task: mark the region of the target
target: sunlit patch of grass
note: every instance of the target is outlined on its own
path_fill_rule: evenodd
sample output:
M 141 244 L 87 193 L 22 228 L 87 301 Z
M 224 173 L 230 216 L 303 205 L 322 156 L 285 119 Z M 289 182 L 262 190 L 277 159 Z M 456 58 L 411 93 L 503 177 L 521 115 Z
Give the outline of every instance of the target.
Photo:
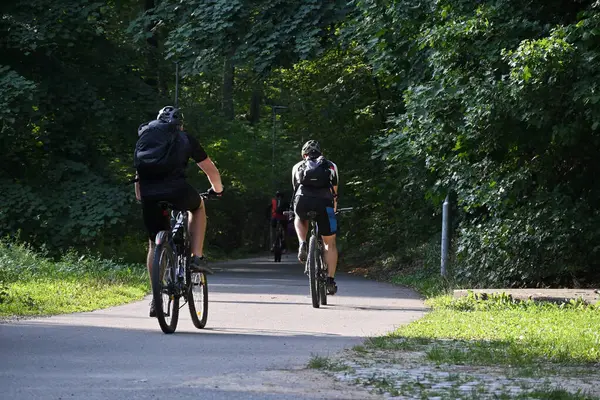
M 40 256 L 24 245 L 10 245 L 0 242 L 0 316 L 50 315 L 55 314 L 86 311 L 117 305 L 143 298 L 149 291 L 149 280 L 145 267 L 141 265 L 125 265 L 93 257 L 87 257 L 71 253 L 66 254 L 60 261 L 54 261 Z
M 400 337 L 410 340 L 433 340 L 427 351 L 428 359 L 438 362 L 460 363 L 527 365 L 542 360 L 563 363 L 595 363 L 600 361 L 600 311 L 598 307 L 576 302 L 564 305 L 512 301 L 501 297 L 484 300 L 473 298 L 452 299 L 447 297 L 440 297 L 430 302 L 434 309 L 422 319 L 400 328 L 389 337 L 394 338 Z

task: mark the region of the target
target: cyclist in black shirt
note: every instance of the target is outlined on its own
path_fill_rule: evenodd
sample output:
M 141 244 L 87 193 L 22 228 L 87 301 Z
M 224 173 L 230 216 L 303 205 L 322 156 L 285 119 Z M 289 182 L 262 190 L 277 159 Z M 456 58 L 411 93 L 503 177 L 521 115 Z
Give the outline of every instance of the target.
M 139 168 L 136 174 L 135 193 L 137 199 L 141 201 L 144 221 L 149 237 L 149 247 L 147 259 L 147 266 L 151 277 L 152 260 L 154 253 L 156 235 L 159 231 L 170 230 L 170 220 L 161 207 L 159 202 L 164 201 L 171 203 L 175 209 L 189 211 L 189 230 L 191 237 L 191 249 L 192 255 L 190 266 L 192 271 L 206 266 L 206 260 L 203 254 L 203 247 L 206 229 L 206 214 L 203 201 L 197 191 L 186 181 L 185 170 L 190 158 L 205 172 L 211 185 L 210 194 L 219 196 L 224 192 L 219 171 L 195 137 L 183 131 L 182 115 L 179 109 L 168 106 L 160 110 L 156 120 L 141 125 L 138 131 L 139 136 L 143 135 L 146 128 L 151 125 L 153 129 L 163 129 L 166 135 L 170 129 L 177 129 L 176 136 L 173 146 L 177 156 L 178 164 L 167 176 L 155 177 L 141 174 Z M 151 304 L 150 317 L 155 315 L 153 304 Z

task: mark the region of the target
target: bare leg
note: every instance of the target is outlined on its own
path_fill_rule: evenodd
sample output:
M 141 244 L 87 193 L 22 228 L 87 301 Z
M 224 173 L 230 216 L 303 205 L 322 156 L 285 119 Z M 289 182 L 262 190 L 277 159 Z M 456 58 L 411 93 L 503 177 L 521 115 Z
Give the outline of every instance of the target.
M 189 222 L 188 227 L 191 237 L 191 251 L 193 255 L 201 257 L 203 256 L 203 248 L 207 223 L 206 212 L 204 205 L 204 201 L 202 200 L 199 208 L 193 212 L 189 212 Z
M 308 220 L 303 221 L 297 216 L 296 215 L 294 223 L 299 241 L 301 242 L 305 242 L 308 231 Z
M 152 267 L 155 249 L 155 242 L 151 240 L 149 240 L 149 244 L 147 258 L 147 268 L 150 279 L 151 281 L 152 271 Z
M 329 236 L 322 236 L 323 241 L 325 246 L 324 257 L 326 263 L 328 267 L 328 276 L 332 278 L 335 276 L 338 258 L 338 253 L 336 243 L 336 234 Z

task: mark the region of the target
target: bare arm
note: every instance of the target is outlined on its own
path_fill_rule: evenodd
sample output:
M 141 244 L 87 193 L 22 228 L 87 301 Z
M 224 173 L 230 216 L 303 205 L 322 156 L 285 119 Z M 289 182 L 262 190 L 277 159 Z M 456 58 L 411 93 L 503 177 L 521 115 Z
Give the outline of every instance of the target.
M 296 183 L 294 171 L 292 173 L 292 181 L 293 193 L 295 194 L 297 189 L 297 185 Z
M 297 163 L 292 169 L 292 178 L 293 196 L 291 197 L 294 197 L 299 185 L 299 184 L 296 179 L 297 167 Z
M 223 191 L 223 187 L 219 171 L 210 158 L 206 158 L 206 159 L 198 163 L 197 164 L 200 169 L 205 172 L 212 187 L 215 192 L 220 193 Z
M 134 185 L 135 195 L 137 200 L 140 201 L 141 199 L 141 195 L 139 182 L 138 178 L 139 179 L 137 172 L 136 173 L 135 177 L 136 181 Z
M 337 199 L 338 187 L 336 184 L 334 187 L 333 185 L 334 202 L 334 212 L 337 212 L 337 205 L 338 201 Z
M 335 163 L 333 164 L 334 170 L 334 178 L 332 183 L 333 185 L 334 206 L 334 212 L 337 212 L 338 196 L 339 176 L 339 172 L 336 164 Z

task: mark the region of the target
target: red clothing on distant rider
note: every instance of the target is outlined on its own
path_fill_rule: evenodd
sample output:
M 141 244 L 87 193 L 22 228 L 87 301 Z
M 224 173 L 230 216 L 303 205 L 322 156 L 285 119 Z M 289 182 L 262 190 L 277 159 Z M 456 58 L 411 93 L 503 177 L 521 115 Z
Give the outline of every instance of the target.
M 281 199 L 273 198 L 271 201 L 271 218 L 275 220 L 287 220 L 287 218 L 284 214 L 280 213 L 277 212 L 278 207 L 283 200 Z M 284 208 L 279 208 L 282 209 Z

